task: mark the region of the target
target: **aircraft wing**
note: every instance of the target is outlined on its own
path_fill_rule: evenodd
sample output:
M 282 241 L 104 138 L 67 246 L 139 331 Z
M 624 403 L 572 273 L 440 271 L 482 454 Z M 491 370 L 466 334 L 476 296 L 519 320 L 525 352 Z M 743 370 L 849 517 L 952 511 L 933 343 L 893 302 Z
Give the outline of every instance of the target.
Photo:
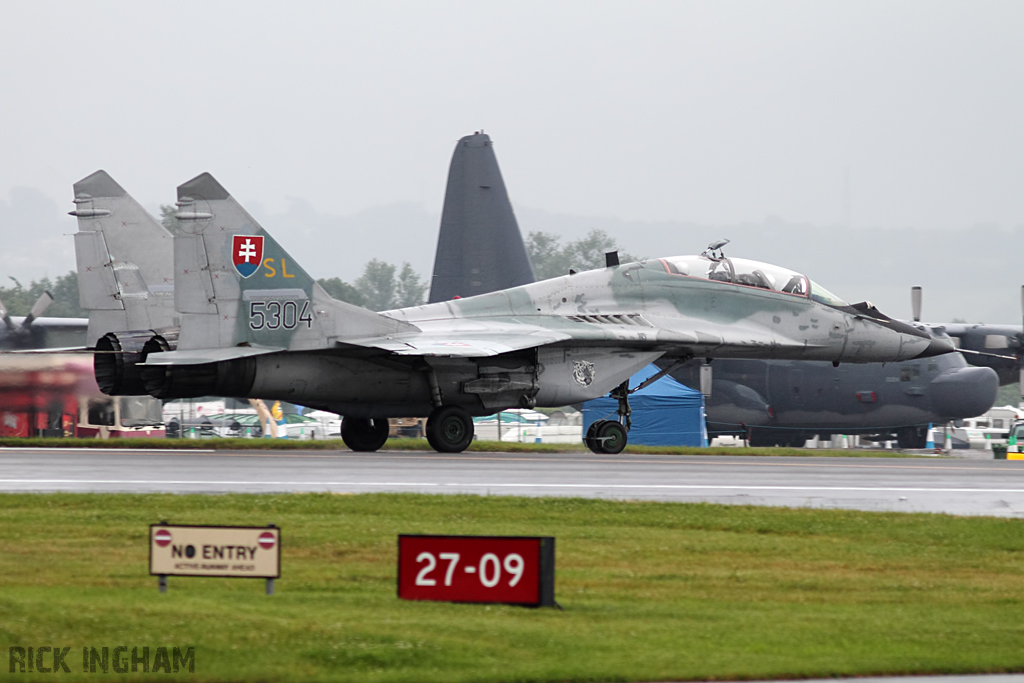
M 383 350 L 398 355 L 417 356 L 486 357 L 519 350 L 547 345 L 571 339 L 572 334 L 535 325 L 517 323 L 512 321 L 448 320 L 416 323 L 420 331 L 386 336 L 357 339 L 345 339 L 343 344 Z
M 88 322 L 88 318 L 54 317 L 38 317 L 31 320 L 30 324 L 35 327 L 42 327 L 56 329 L 64 329 L 72 331 L 79 331 L 87 328 Z M 12 322 L 16 325 L 22 325 L 27 318 L 12 318 Z
M 572 342 L 623 347 L 649 351 L 689 348 L 695 354 L 724 349 L 747 352 L 790 345 L 790 340 L 781 340 L 752 327 L 742 325 L 712 326 L 707 329 L 690 328 L 670 320 L 649 321 L 638 318 L 625 322 L 626 316 L 590 316 L 585 319 L 579 317 L 512 316 L 504 317 L 415 321 L 417 331 L 372 338 L 345 339 L 338 343 L 382 350 L 398 355 L 417 356 L 483 357 L 559 343 Z M 793 346 L 805 347 L 804 342 L 792 342 Z

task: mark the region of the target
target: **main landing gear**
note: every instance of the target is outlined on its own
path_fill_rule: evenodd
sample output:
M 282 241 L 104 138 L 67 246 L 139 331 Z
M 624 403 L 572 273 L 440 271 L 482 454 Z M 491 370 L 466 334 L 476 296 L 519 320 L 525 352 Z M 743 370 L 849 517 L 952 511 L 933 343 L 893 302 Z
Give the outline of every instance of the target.
M 472 441 L 474 436 L 474 423 L 469 413 L 461 407 L 449 405 L 436 408 L 427 419 L 426 435 L 429 443 L 436 451 L 446 453 L 456 453 L 464 451 Z
M 474 438 L 474 425 L 471 415 L 464 409 L 457 406 L 442 406 L 433 411 L 427 420 L 426 435 L 429 443 L 436 451 L 446 453 L 455 453 L 464 451 Z M 374 452 L 383 447 L 389 435 L 389 421 L 385 418 L 366 419 L 345 417 L 342 421 L 341 436 L 346 445 L 353 451 L 362 452 Z
M 630 392 L 627 380 L 610 392 L 610 397 L 618 400 L 617 420 L 598 420 L 591 424 L 583 440 L 585 445 L 593 452 L 599 454 L 617 454 L 622 452 L 628 441 L 627 433 L 631 426 L 631 409 L 628 402 Z
M 352 451 L 363 452 L 374 452 L 381 448 L 385 443 L 389 435 L 389 421 L 385 418 L 367 419 L 346 417 L 342 419 L 341 436 L 344 442 Z

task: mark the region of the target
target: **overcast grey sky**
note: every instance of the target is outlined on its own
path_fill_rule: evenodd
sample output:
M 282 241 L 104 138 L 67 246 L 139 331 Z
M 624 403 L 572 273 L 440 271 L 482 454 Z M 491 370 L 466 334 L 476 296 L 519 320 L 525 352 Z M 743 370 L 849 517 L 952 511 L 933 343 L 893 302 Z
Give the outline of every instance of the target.
M 66 204 L 72 182 L 102 166 L 145 203 L 168 202 L 176 184 L 209 169 L 238 197 L 258 199 L 271 211 L 283 208 L 288 197 L 303 197 L 321 212 L 350 213 L 373 205 L 412 200 L 439 211 L 452 143 L 481 126 L 500 142 L 500 158 L 517 204 L 569 214 L 714 223 L 762 220 L 769 215 L 818 224 L 836 224 L 844 219 L 844 175 L 849 168 L 850 215 L 855 226 L 965 227 L 978 222 L 1024 224 L 1024 2 L 604 2 L 51 2 L 7 4 L 0 34 L 0 136 L 0 199 L 16 186 L 34 187 Z
M 480 127 L 492 134 L 515 207 L 560 214 L 638 221 L 677 221 L 716 225 L 767 220 L 832 226 L 850 221 L 855 228 L 966 228 L 983 223 L 1009 228 L 1024 226 L 1024 2 L 820 2 L 325 2 L 177 2 L 9 2 L 0 29 L 0 216 L 23 188 L 33 188 L 70 210 L 71 183 L 99 168 L 106 169 L 146 206 L 172 202 L 176 184 L 209 170 L 239 199 L 259 207 L 258 216 L 283 213 L 297 197 L 321 214 L 345 215 L 396 202 L 418 202 L 426 213 L 439 214 L 453 143 Z M 432 258 L 435 234 L 406 236 L 421 240 Z M 0 228 L 7 236 L 23 227 L 9 218 Z M 676 242 L 665 253 L 698 251 Z

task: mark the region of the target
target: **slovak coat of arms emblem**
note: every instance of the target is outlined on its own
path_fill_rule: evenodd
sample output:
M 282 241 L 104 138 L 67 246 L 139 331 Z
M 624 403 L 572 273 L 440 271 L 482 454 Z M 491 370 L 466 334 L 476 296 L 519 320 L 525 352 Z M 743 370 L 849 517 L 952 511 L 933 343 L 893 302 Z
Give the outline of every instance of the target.
M 234 235 L 232 241 L 232 261 L 236 270 L 242 278 L 247 278 L 254 274 L 262 264 L 264 240 L 263 236 L 241 235 Z
M 593 381 L 595 377 L 595 367 L 593 363 L 585 360 L 577 360 L 573 362 L 573 377 L 576 382 L 585 387 L 590 385 Z

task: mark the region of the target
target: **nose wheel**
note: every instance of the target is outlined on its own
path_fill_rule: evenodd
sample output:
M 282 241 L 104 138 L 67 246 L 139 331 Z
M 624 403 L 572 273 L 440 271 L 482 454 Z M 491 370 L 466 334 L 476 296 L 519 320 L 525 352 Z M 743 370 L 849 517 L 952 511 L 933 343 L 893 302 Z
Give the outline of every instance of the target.
M 618 420 L 598 420 L 591 424 L 584 438 L 584 443 L 592 452 L 600 454 L 617 454 L 622 452 L 628 441 L 628 431 L 631 426 L 631 409 L 628 402 L 629 393 L 628 380 L 617 387 L 610 393 L 610 397 L 618 400 L 619 405 L 617 410 Z
M 626 445 L 628 440 L 626 428 L 619 422 L 612 420 L 600 420 L 591 424 L 584 439 L 584 443 L 592 452 L 600 454 L 617 454 L 622 452 Z
M 473 440 L 474 432 L 474 425 L 471 417 L 465 409 L 457 406 L 443 406 L 434 410 L 428 418 L 426 430 L 427 439 L 433 449 L 439 452 L 450 453 L 456 453 L 464 451 Z

